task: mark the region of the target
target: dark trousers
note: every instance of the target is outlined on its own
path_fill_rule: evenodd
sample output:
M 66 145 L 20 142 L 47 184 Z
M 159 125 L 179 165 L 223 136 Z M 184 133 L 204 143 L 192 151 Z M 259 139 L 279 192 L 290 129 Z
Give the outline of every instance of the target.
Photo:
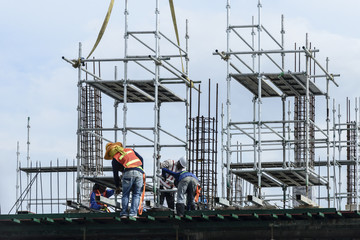
M 170 209 L 174 210 L 174 192 L 161 192 L 160 197 L 160 204 L 163 205 L 164 203 L 164 199 L 166 199 L 167 204 Z

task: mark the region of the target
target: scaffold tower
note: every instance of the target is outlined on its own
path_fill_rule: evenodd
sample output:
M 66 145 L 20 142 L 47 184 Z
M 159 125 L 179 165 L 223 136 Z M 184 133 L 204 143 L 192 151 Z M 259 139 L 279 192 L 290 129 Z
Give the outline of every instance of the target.
M 161 150 L 167 148 L 183 148 L 186 152 L 187 142 L 186 127 L 179 138 L 176 134 L 161 127 L 160 112 L 162 105 L 169 103 L 183 103 L 185 116 L 188 112 L 188 106 L 187 95 L 190 87 L 196 88 L 189 79 L 187 71 L 187 32 L 186 36 L 186 51 L 160 31 L 160 2 L 157 0 L 155 8 L 155 29 L 151 31 L 130 31 L 128 27 L 128 20 L 129 10 L 128 1 L 125 1 L 125 8 L 124 12 L 125 22 L 124 45 L 124 57 L 109 59 L 84 59 L 82 55 L 82 48 L 80 43 L 78 59 L 81 63 L 78 69 L 79 94 L 83 94 L 83 90 L 102 94 L 114 100 L 114 127 L 94 126 L 84 127 L 82 119 L 83 112 L 79 111 L 78 144 L 83 146 L 83 134 L 91 135 L 98 141 L 116 142 L 121 141 L 124 146 L 136 149 L 153 149 L 151 164 L 152 171 L 145 169 L 154 195 L 154 201 L 158 203 L 159 192 L 160 160 Z M 97 73 L 92 73 L 82 66 L 88 63 L 97 63 L 102 65 L 102 69 L 106 68 L 105 64 L 121 64 L 123 68 L 123 78 L 118 80 L 118 66 L 114 66 L 114 80 L 104 79 Z M 142 108 L 152 108 L 154 116 L 147 118 L 146 126 L 132 126 L 135 121 L 129 112 L 133 109 L 140 109 Z M 160 53 L 160 39 L 173 47 L 172 53 L 177 51 L 177 54 L 168 54 Z M 131 44 L 136 43 L 145 48 L 143 55 L 136 55 L 131 52 Z M 176 67 L 173 59 L 178 59 L 184 57 L 186 61 L 186 68 L 183 72 Z M 84 184 L 83 179 L 87 174 L 81 167 L 78 171 L 78 185 Z M 182 87 L 186 96 L 180 96 L 168 87 L 169 85 L 176 86 L 177 90 Z M 83 149 L 79 146 L 77 160 L 85 159 Z M 144 72 L 140 78 L 132 73 L 137 66 L 138 72 Z M 82 72 L 91 77 L 83 79 Z M 149 36 L 153 36 L 154 41 L 148 42 Z M 119 119 L 122 115 L 122 126 L 119 126 Z M 175 143 L 168 144 L 169 137 Z M 63 59 L 73 64 L 73 60 Z M 95 107 L 87 106 L 90 111 Z M 117 111 L 121 106 L 123 111 Z M 121 132 L 122 138 L 117 135 Z M 142 140 L 133 140 L 137 137 Z M 165 70 L 161 75 L 160 70 Z M 154 124 L 149 127 L 149 122 Z M 84 201 L 80 197 L 79 202 Z M 83 104 L 80 99 L 79 105 Z M 97 178 L 96 174 L 91 175 Z
M 314 170 L 315 151 L 327 151 L 325 163 L 330 167 L 330 125 L 327 123 L 327 129 L 323 129 L 315 122 L 315 98 L 324 97 L 326 104 L 326 120 L 330 119 L 329 100 L 329 84 L 338 85 L 334 78 L 339 75 L 329 73 L 328 68 L 324 68 L 314 56 L 319 50 L 311 47 L 306 34 L 306 42 L 302 48 L 291 50 L 285 49 L 284 38 L 285 33 L 283 15 L 281 19 L 280 40 L 273 36 L 262 23 L 262 2 L 258 0 L 258 14 L 256 24 L 254 16 L 250 25 L 234 25 L 230 23 L 230 0 L 227 0 L 227 44 L 226 51 L 215 51 L 214 55 L 220 56 L 226 63 L 227 79 L 226 121 L 222 131 L 223 135 L 222 148 L 225 154 L 222 163 L 225 167 L 222 172 L 223 178 L 222 188 L 228 190 L 224 193 L 229 200 L 234 199 L 234 195 L 239 196 L 243 194 L 234 193 L 234 188 L 238 191 L 245 191 L 239 188 L 240 184 L 232 179 L 234 174 L 252 185 L 254 189 L 247 200 L 256 198 L 260 199 L 256 204 L 264 205 L 275 199 L 281 207 L 292 206 L 291 201 L 297 197 L 288 193 L 289 188 L 304 190 L 299 193 L 312 199 L 311 189 L 315 186 L 326 188 L 327 193 L 326 200 L 330 206 L 330 170 L 325 177 Z M 243 105 L 235 105 L 232 101 L 234 97 L 232 93 L 234 84 L 239 84 L 246 88 L 253 96 L 252 102 L 253 116 L 253 121 L 235 121 L 234 116 L 242 116 L 241 111 L 245 111 Z M 279 98 L 281 103 L 278 108 L 283 112 L 278 118 L 273 114 L 267 117 L 263 108 L 264 102 Z M 229 44 L 236 41 L 236 47 L 243 46 L 242 50 L 233 49 Z M 272 41 L 273 49 L 269 48 L 270 44 L 264 40 L 265 36 Z M 291 100 L 294 104 L 293 119 L 291 119 Z M 235 160 L 239 153 L 243 160 L 241 163 Z M 280 189 L 280 194 L 273 194 L 273 189 Z M 251 35 L 250 41 L 243 35 L 247 33 Z M 275 157 L 281 161 L 268 160 Z M 298 65 L 295 71 L 288 70 Z M 302 63 L 303 69 L 300 69 L 300 60 Z M 315 73 L 315 69 L 322 73 Z M 241 149 L 238 149 L 240 141 Z M 306 57 L 300 59 L 301 55 Z

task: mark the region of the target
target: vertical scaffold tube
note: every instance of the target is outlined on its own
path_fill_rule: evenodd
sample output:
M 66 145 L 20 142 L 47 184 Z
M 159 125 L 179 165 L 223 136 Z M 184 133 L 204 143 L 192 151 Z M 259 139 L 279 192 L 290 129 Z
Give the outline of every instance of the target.
M 328 208 L 330 208 L 330 118 L 329 99 L 330 99 L 329 94 L 329 78 L 326 78 L 326 104 L 327 114 L 326 118 L 327 130 L 327 139 L 326 137 L 327 145 L 327 192 Z M 327 57 L 326 62 L 327 60 L 326 69 L 328 72 L 328 63 L 329 59 Z
M 188 165 L 187 169 L 190 170 L 190 161 L 189 163 L 190 155 L 189 138 L 190 130 L 190 126 L 189 126 L 191 119 L 191 107 L 189 104 L 189 97 L 191 89 L 191 84 L 190 86 L 186 84 L 186 98 L 185 102 L 186 118 L 186 139 L 185 156 L 187 161 L 186 161 Z M 186 55 L 185 59 L 186 67 L 185 66 L 186 75 L 189 76 L 189 66 L 188 61 L 189 63 L 188 52 L 189 43 L 188 26 L 188 21 L 186 18 L 186 32 L 185 36 L 186 46 Z
M 27 122 L 27 167 L 29 168 L 30 164 L 31 166 L 30 153 L 30 117 L 28 117 Z M 30 178 L 28 172 L 27 174 L 27 184 L 28 186 L 30 182 Z M 30 211 L 30 207 L 28 204 L 27 209 L 29 211 Z M 29 197 L 28 195 L 28 199 L 29 201 Z
M 281 40 L 282 40 L 281 42 L 282 50 L 286 49 L 285 48 L 284 33 L 285 35 L 284 22 L 284 15 L 281 15 Z M 282 71 L 284 71 L 285 65 L 285 53 L 283 53 L 281 54 L 282 58 Z
M 336 127 L 335 116 L 336 112 L 335 103 L 335 99 L 333 99 L 333 111 L 332 109 L 333 115 L 333 149 L 333 190 L 333 207 L 335 207 L 335 193 L 336 185 L 335 168 L 336 164 L 335 163 L 336 159 L 335 153 L 336 155 Z
M 258 140 L 257 144 L 258 164 L 258 196 L 261 197 L 261 174 L 262 176 L 261 170 L 262 166 L 261 165 L 261 154 L 262 150 L 261 143 L 262 145 L 261 138 L 261 116 L 261 108 L 262 100 L 261 95 L 262 83 L 261 62 L 261 54 L 258 54 L 258 84 L 258 97 L 257 101 L 258 105 L 258 115 L 257 134 Z M 262 32 L 261 25 L 261 9 L 262 7 L 261 0 L 258 0 L 258 50 L 260 53 L 261 49 L 261 30 Z
M 359 211 L 359 157 L 359 150 L 358 146 L 359 142 L 358 143 L 359 131 L 359 126 L 358 122 L 359 118 L 358 117 L 358 112 L 359 114 L 358 108 L 360 105 L 360 98 L 359 100 L 359 104 L 358 106 L 358 101 L 356 97 L 355 102 L 355 130 L 355 151 L 356 157 L 355 174 L 355 178 L 356 196 L 356 202 L 355 200 L 356 207 L 356 211 Z
M 221 178 L 221 187 L 222 192 L 221 193 L 223 198 L 225 198 L 225 185 L 224 168 L 224 107 L 222 103 L 221 114 Z
M 309 158 L 310 154 L 309 141 L 310 141 L 309 136 L 309 127 L 310 123 L 309 118 L 309 106 L 310 108 L 309 99 L 309 82 L 310 78 L 309 65 L 310 63 L 309 58 L 311 57 L 307 56 L 306 57 L 306 116 L 305 129 L 306 133 L 305 146 L 305 154 L 306 174 L 306 194 L 308 197 L 309 177 Z M 308 34 L 306 34 L 306 49 L 308 49 Z
M 231 198 L 231 178 L 230 173 L 231 151 L 231 137 L 230 133 L 231 111 L 230 112 L 231 105 L 231 94 L 230 90 L 231 86 L 230 67 L 230 56 L 227 60 L 227 103 L 226 101 L 227 109 L 227 121 L 226 132 L 227 136 L 226 145 L 226 158 L 227 162 L 226 166 L 227 170 L 226 178 L 227 192 L 227 198 L 230 202 Z M 227 6 L 226 4 L 227 14 L 227 53 L 229 53 L 230 49 L 230 25 L 230 0 L 227 0 Z
M 78 101 L 77 112 L 78 116 L 77 131 L 77 156 L 76 154 L 77 164 L 77 202 L 81 203 L 81 195 L 80 191 L 81 187 L 80 168 L 81 162 L 81 145 L 80 147 L 81 141 L 81 97 L 82 93 L 81 74 L 81 68 L 79 65 L 78 72 Z M 81 59 L 82 55 L 82 45 L 83 44 L 79 43 L 79 49 L 78 58 Z
M 114 129 L 115 127 L 114 136 L 114 141 L 117 142 L 118 138 L 118 129 L 117 131 L 118 127 L 118 107 L 119 101 L 115 100 L 114 103 Z M 118 73 L 117 68 L 117 66 L 115 66 L 114 75 L 114 79 L 117 80 L 118 80 L 117 73 Z
M 17 159 L 16 176 L 17 176 L 16 179 L 16 209 L 19 209 L 19 200 L 18 202 L 19 196 L 19 187 L 20 171 L 20 160 L 19 155 L 20 157 L 19 146 L 19 141 L 17 141 L 17 153 L 16 151 Z
M 124 94 L 123 103 L 123 132 L 122 130 L 123 136 L 123 146 L 126 147 L 127 125 L 127 90 L 128 70 L 128 62 L 124 60 L 124 80 L 123 85 L 124 91 L 123 96 Z M 128 14 L 129 16 L 128 7 L 128 0 L 125 0 L 125 9 L 124 13 L 125 21 L 125 25 L 124 44 L 125 42 L 124 51 L 124 57 L 127 58 L 128 52 Z
M 154 157 L 153 155 L 154 163 L 154 170 L 153 174 L 154 178 L 154 188 L 156 192 L 156 197 L 155 202 L 159 204 L 160 194 L 159 189 L 160 183 L 160 179 L 156 176 L 161 174 L 160 170 L 159 147 L 158 137 L 159 131 L 159 121 L 158 123 L 159 117 L 158 119 L 159 111 L 158 95 L 159 75 L 160 67 L 157 63 L 155 66 L 155 76 L 154 85 L 155 89 L 154 112 Z M 155 43 L 155 49 L 156 59 L 160 58 L 159 57 L 159 37 L 160 39 L 159 32 L 159 0 L 156 0 L 156 7 L 155 12 L 156 16 L 156 20 Z
M 338 160 L 341 160 L 341 156 L 342 148 L 341 144 L 342 144 L 341 136 L 342 132 L 341 125 L 341 113 L 340 104 L 338 104 L 338 131 L 339 141 L 338 156 Z M 337 199 L 337 208 L 340 207 L 340 202 L 341 196 L 338 196 L 337 193 L 338 192 L 336 186 L 335 189 L 336 190 L 334 194 L 334 195 L 336 199 L 336 196 L 340 197 Z M 341 179 L 338 180 L 339 187 L 341 187 Z M 339 177 L 341 168 L 340 170 L 341 165 L 337 164 L 339 167 Z M 339 193 L 341 192 L 341 188 L 339 188 Z M 334 174 L 334 179 L 336 179 L 336 178 Z M 335 174 L 335 172 L 333 173 Z M 336 185 L 336 182 L 335 183 Z

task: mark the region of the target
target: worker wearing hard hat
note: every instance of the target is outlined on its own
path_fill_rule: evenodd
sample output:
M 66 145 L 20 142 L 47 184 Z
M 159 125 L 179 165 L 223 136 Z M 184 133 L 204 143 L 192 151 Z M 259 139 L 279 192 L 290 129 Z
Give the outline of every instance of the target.
M 195 210 L 195 199 L 198 199 L 200 191 L 199 182 L 198 178 L 193 174 L 184 170 L 179 172 L 173 172 L 166 168 L 162 168 L 162 173 L 163 177 L 167 174 L 173 175 L 175 179 L 174 183 L 177 188 L 178 188 L 177 192 L 177 196 L 176 211 L 178 216 L 183 216 L 185 212 L 185 201 L 187 205 L 187 210 Z
M 167 204 L 170 209 L 174 210 L 174 191 L 174 187 L 175 187 L 174 183 L 175 177 L 169 174 L 165 174 L 165 177 L 160 179 L 160 205 L 164 205 L 164 200 L 166 199 Z M 182 157 L 177 161 L 170 159 L 164 161 L 160 163 L 160 168 L 166 168 L 170 170 L 170 171 L 177 172 L 182 171 L 186 166 L 186 161 L 185 157 Z
M 119 171 L 123 172 L 122 177 L 122 209 L 120 213 L 120 218 L 133 217 L 137 217 L 137 210 L 140 216 L 142 213 L 142 203 L 144 198 L 145 190 L 145 174 L 143 168 L 143 158 L 136 152 L 132 149 L 128 148 L 124 148 L 121 142 L 111 143 L 111 142 L 106 145 L 106 152 L 104 158 L 108 160 L 112 160 L 112 165 L 114 177 L 116 188 L 116 194 L 120 194 L 119 179 Z M 132 199 L 131 204 L 130 211 L 128 211 L 128 207 L 129 201 L 130 191 L 132 191 Z

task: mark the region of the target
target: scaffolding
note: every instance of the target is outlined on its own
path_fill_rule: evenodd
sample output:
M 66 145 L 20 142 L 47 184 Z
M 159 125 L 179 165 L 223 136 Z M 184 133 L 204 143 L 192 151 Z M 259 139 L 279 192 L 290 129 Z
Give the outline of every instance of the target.
M 232 205 L 243 207 L 250 204 L 248 195 L 283 208 L 296 207 L 298 193 L 317 201 L 319 206 L 335 207 L 340 210 L 345 206 L 342 199 L 346 199 L 346 209 L 359 210 L 359 122 L 358 99 L 355 99 L 354 120 L 350 116 L 350 100 L 346 102 L 346 121 L 342 121 L 340 105 L 330 101 L 330 84 L 338 86 L 334 78 L 340 75 L 328 73 L 328 60 L 324 69 L 315 56 L 319 49 L 312 48 L 307 35 L 304 47 L 286 51 L 284 45 L 284 18 L 281 18 L 281 41 L 276 40 L 261 22 L 262 3 L 258 0 L 258 20 L 249 25 L 230 25 L 230 0 L 227 0 L 227 46 L 224 52 L 217 51 L 213 54 L 220 56 L 226 63 L 226 114 L 222 106 L 221 121 L 221 196 L 227 198 Z M 125 0 L 124 13 L 124 58 L 101 58 L 83 59 L 81 44 L 77 60 L 62 59 L 73 65 L 78 63 L 77 149 L 76 160 L 63 164 L 50 162 L 50 166 L 44 167 L 41 163 L 31 164 L 28 141 L 27 167 L 22 167 L 18 158 L 17 201 L 14 206 L 17 212 L 23 209 L 25 202 L 27 211 L 39 211 L 37 207 L 42 206 L 42 211 L 60 212 L 61 201 L 70 200 L 86 206 L 90 190 L 90 182 L 96 182 L 114 188 L 113 178 L 105 175 L 113 170 L 103 163 L 103 142 L 121 141 L 124 146 L 130 147 L 150 157 L 145 160 L 147 177 L 147 198 L 159 203 L 159 181 L 161 156 L 174 152 L 187 156 L 189 169 L 201 179 L 203 200 L 207 200 L 205 207 L 209 209 L 214 208 L 218 193 L 217 170 L 218 99 L 216 99 L 216 118 L 210 115 L 210 88 L 209 93 L 209 111 L 207 116 L 201 116 L 199 107 L 197 116 L 193 117 L 191 107 L 191 89 L 200 91 L 188 77 L 188 25 L 186 21 L 185 50 L 160 31 L 160 1 L 156 0 L 155 13 L 155 31 L 130 31 L 128 27 L 129 1 Z M 234 119 L 244 115 L 245 103 L 240 106 L 232 105 L 234 97 L 231 93 L 237 86 L 244 87 L 253 96 L 249 103 L 252 110 L 251 120 Z M 161 110 L 168 104 L 179 109 L 176 104 L 181 104 L 185 123 L 178 127 L 175 120 L 167 124 L 161 121 L 166 112 Z M 281 112 L 278 117 L 275 110 L 269 114 L 264 107 L 266 102 L 276 103 Z M 233 38 L 243 44 L 245 51 L 236 51 L 229 46 Z M 263 34 L 271 39 L 275 48 L 266 50 Z M 185 58 L 185 71 L 176 67 L 180 58 Z M 21 172 L 27 173 L 26 188 L 22 186 Z M 113 116 L 106 117 L 103 108 L 110 106 Z M 244 29 L 250 33 L 251 44 L 243 36 Z M 166 54 L 160 51 L 160 44 L 167 43 Z M 43 182 L 50 182 L 50 191 L 44 191 Z M 123 78 L 119 79 L 118 67 L 119 63 L 123 70 Z M 145 112 L 146 118 L 133 113 L 140 110 Z M 141 55 L 133 53 L 134 49 L 142 51 Z M 326 122 L 322 121 L 318 117 L 324 117 Z M 47 204 L 51 210 L 44 209 Z M 341 183 L 346 180 L 346 187 Z M 57 210 L 52 208 L 57 204 Z M 287 70 L 294 67 L 294 71 Z M 28 122 L 28 136 L 30 127 Z M 36 205 L 35 210 L 30 207 Z
M 314 186 L 319 188 L 318 200 L 326 200 L 329 207 L 332 200 L 334 206 L 341 208 L 342 191 L 341 187 L 342 175 L 341 165 L 348 164 L 348 191 L 353 192 L 358 190 L 358 152 L 358 131 L 357 122 L 344 124 L 334 122 L 331 130 L 330 122 L 329 83 L 338 86 L 334 78 L 340 75 L 328 73 L 328 60 L 325 69 L 314 56 L 319 50 L 311 47 L 306 34 L 306 42 L 302 48 L 291 50 L 284 49 L 284 18 L 281 16 L 281 35 L 279 41 L 267 30 L 262 21 L 262 2 L 258 1 L 258 15 L 256 24 L 254 16 L 250 25 L 234 25 L 230 23 L 230 0 L 227 0 L 227 42 L 226 51 L 215 51 L 214 55 L 220 56 L 226 63 L 226 87 L 227 91 L 226 104 L 226 113 L 222 115 L 222 180 L 223 196 L 235 203 L 239 203 L 239 197 L 245 202 L 247 188 L 241 181 L 248 183 L 252 186 L 253 190 L 250 194 L 264 201 L 277 201 L 276 205 L 281 202 L 282 208 L 296 206 L 290 202 L 295 199 L 297 194 L 303 195 L 313 199 Z M 232 91 L 237 83 L 246 88 L 253 95 L 252 104 L 253 114 L 252 121 L 234 121 L 234 116 L 242 116 L 241 112 L 247 111 L 243 104 L 239 107 L 232 104 L 233 96 Z M 267 101 L 275 102 L 275 99 L 280 99 L 281 118 L 275 119 L 275 113 L 271 112 L 270 116 L 266 115 L 262 105 Z M 315 104 L 321 101 L 321 96 L 325 101 L 320 110 L 325 109 L 326 126 L 315 118 Z M 351 163 L 342 161 L 341 148 L 348 148 L 348 159 L 352 157 Z M 347 141 L 342 141 L 341 136 L 353 126 Z M 319 154 L 326 158 L 315 162 L 315 154 Z M 357 210 L 358 196 L 357 192 L 354 197 Z M 291 101 L 295 107 L 292 120 Z M 270 194 L 280 188 L 280 194 Z M 234 50 L 235 47 L 243 46 L 243 50 Z M 286 70 L 291 69 L 292 59 L 295 71 Z M 294 189 L 293 194 L 289 194 L 289 188 Z M 271 43 L 265 42 L 264 38 L 270 39 Z M 250 42 L 245 34 L 250 34 Z M 271 44 L 276 47 L 267 49 Z M 334 156 L 337 148 L 338 156 Z M 237 42 L 230 46 L 231 41 Z M 331 131 L 334 137 L 331 141 Z M 272 161 L 276 158 L 282 161 Z M 240 183 L 234 175 L 240 178 Z M 303 70 L 299 63 L 303 63 Z M 321 193 L 327 196 L 322 198 Z M 331 148 L 333 156 L 331 160 Z M 357 116 L 357 106 L 355 110 Z
M 157 176 L 161 175 L 160 168 L 160 153 L 163 148 L 183 148 L 186 152 L 187 148 L 187 135 L 179 137 L 174 133 L 163 128 L 160 123 L 160 110 L 162 105 L 166 103 L 184 103 L 184 115 L 188 114 L 188 94 L 190 86 L 193 84 L 188 77 L 188 56 L 187 52 L 188 44 L 188 36 L 186 31 L 186 50 L 184 50 L 163 33 L 160 30 L 160 20 L 159 1 L 157 0 L 155 10 L 155 31 L 130 31 L 128 28 L 128 18 L 129 12 L 128 1 L 125 1 L 124 13 L 125 21 L 124 44 L 124 58 L 108 59 L 84 59 L 82 55 L 81 43 L 79 47 L 79 58 L 82 64 L 91 63 L 112 63 L 117 62 L 123 65 L 123 79 L 118 79 L 117 66 L 115 66 L 114 76 L 114 80 L 105 80 L 99 75 L 90 72 L 80 66 L 78 70 L 79 93 L 81 93 L 82 86 L 86 86 L 94 91 L 98 91 L 114 100 L 114 127 L 103 127 L 99 126 L 84 128 L 79 122 L 78 133 L 78 145 L 81 145 L 81 136 L 84 132 L 93 134 L 96 139 L 114 142 L 121 141 L 125 147 L 130 147 L 135 149 L 144 148 L 153 150 L 152 165 L 153 170 L 151 176 L 150 171 L 146 169 L 147 176 L 151 179 L 156 203 L 158 202 L 159 192 L 159 180 Z M 139 116 L 130 116 L 129 109 L 138 109 L 135 105 L 143 103 L 150 103 L 145 106 L 140 107 L 153 108 L 153 126 L 146 126 L 132 127 L 129 123 L 134 123 Z M 160 53 L 160 39 L 173 47 L 179 54 L 166 54 Z M 170 85 L 185 86 L 185 97 L 180 97 L 166 86 Z M 181 58 L 184 57 L 186 62 L 186 68 L 185 72 L 180 71 L 171 60 Z M 130 46 L 135 42 L 145 49 L 143 55 L 134 55 L 130 50 Z M 133 68 L 137 66 L 139 68 L 135 71 L 145 72 L 140 80 L 134 80 L 138 77 L 131 75 L 129 68 Z M 122 106 L 122 126 L 119 126 L 118 115 L 118 108 Z M 80 170 L 78 173 L 78 185 L 83 184 L 82 180 L 84 176 L 84 172 Z M 84 158 L 82 150 L 78 148 L 78 153 L 77 157 L 78 161 Z M 90 75 L 93 79 L 82 79 L 82 72 Z M 107 130 L 107 139 L 103 137 L 95 131 L 103 132 Z M 138 141 L 134 141 L 134 137 L 140 137 L 144 142 L 143 144 Z M 168 144 L 168 137 L 177 142 L 173 144 Z M 149 39 L 155 39 L 155 42 L 145 42 Z M 122 132 L 122 139 L 118 137 L 118 132 Z M 167 74 L 160 74 L 160 70 L 164 70 Z M 187 132 L 186 128 L 188 125 L 187 122 L 183 132 Z M 166 135 L 162 141 L 160 135 Z M 78 197 L 80 203 L 83 200 Z M 69 59 L 64 59 L 71 63 Z M 79 115 L 81 119 L 81 111 Z
M 128 0 L 124 4 L 124 58 L 100 58 L 84 59 L 82 52 L 82 46 L 80 42 L 77 60 L 72 60 L 62 57 L 66 61 L 78 69 L 77 144 L 76 162 L 71 167 L 59 165 L 58 160 L 56 166 L 44 167 L 40 165 L 24 167 L 19 166 L 19 171 L 28 173 L 30 182 L 33 172 L 38 177 L 50 172 L 49 179 L 53 180 L 53 175 L 61 176 L 62 179 L 70 174 L 73 178 L 74 185 L 72 189 L 73 196 L 64 196 L 60 186 L 62 182 L 58 180 L 57 187 L 58 195 L 53 196 L 54 189 L 51 189 L 50 205 L 61 200 L 71 200 L 86 207 L 91 189 L 91 183 L 100 183 L 114 188 L 112 175 L 107 177 L 106 172 L 112 172 L 112 168 L 103 164 L 103 142 L 114 142 L 121 141 L 125 147 L 136 149 L 144 158 L 145 170 L 147 177 L 146 181 L 147 199 L 151 199 L 156 205 L 159 201 L 160 192 L 159 183 L 161 153 L 184 155 L 188 151 L 189 105 L 188 96 L 191 89 L 198 91 L 197 85 L 201 81 L 192 81 L 188 76 L 188 24 L 186 20 L 185 48 L 180 47 L 177 43 L 160 30 L 160 1 L 156 0 L 155 7 L 155 29 L 151 31 L 130 31 L 129 26 L 129 11 Z M 161 117 L 167 113 L 160 110 L 168 103 L 174 109 L 183 116 L 185 123 L 174 121 L 169 124 L 162 124 Z M 21 188 L 22 193 L 16 204 L 17 210 L 22 208 L 22 203 L 27 200 L 23 196 L 29 196 L 28 202 L 32 202 L 31 183 L 25 193 Z M 103 108 L 108 106 L 113 103 L 113 117 L 108 118 Z M 122 64 L 123 78 L 119 79 L 118 66 L 114 64 Z M 180 58 L 182 66 L 182 58 L 185 58 L 185 68 L 178 68 Z M 114 119 L 113 126 L 103 120 Z M 165 45 L 164 50 L 160 53 L 160 44 Z M 140 113 L 134 115 L 134 110 Z M 143 115 L 149 112 L 153 115 Z M 138 51 L 144 52 L 139 56 Z

